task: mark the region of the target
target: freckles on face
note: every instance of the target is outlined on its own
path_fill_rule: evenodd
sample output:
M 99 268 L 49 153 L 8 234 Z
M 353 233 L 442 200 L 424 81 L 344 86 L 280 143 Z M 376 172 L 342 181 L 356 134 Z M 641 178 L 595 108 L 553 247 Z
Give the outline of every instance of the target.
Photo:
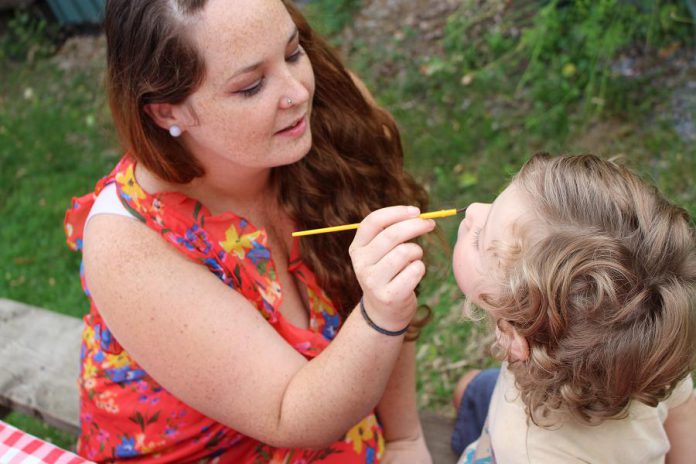
M 314 74 L 309 59 L 301 49 L 297 29 L 282 2 L 275 0 L 209 0 L 197 24 L 191 26 L 191 34 L 206 64 L 206 75 L 201 87 L 190 97 L 189 102 L 196 115 L 196 123 L 186 128 L 187 140 L 193 153 L 200 158 L 210 160 L 227 160 L 244 167 L 267 168 L 297 161 L 311 149 L 311 133 L 309 129 L 293 137 L 276 137 L 277 132 L 294 124 L 306 114 L 308 122 L 314 89 Z M 293 101 L 292 105 L 283 104 L 289 100 Z

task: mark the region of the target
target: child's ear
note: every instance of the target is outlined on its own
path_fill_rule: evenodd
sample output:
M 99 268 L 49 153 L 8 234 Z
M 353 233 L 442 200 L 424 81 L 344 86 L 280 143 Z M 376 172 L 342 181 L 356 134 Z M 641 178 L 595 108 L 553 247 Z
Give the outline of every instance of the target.
M 498 341 L 504 348 L 510 361 L 527 361 L 529 357 L 529 346 L 527 340 L 521 335 L 517 331 L 511 323 L 503 319 L 499 319 L 496 324 L 496 334 Z
M 529 359 L 529 345 L 526 339 L 521 335 L 513 327 L 512 332 L 512 338 L 509 351 L 510 355 L 513 360 L 517 360 L 525 362 Z

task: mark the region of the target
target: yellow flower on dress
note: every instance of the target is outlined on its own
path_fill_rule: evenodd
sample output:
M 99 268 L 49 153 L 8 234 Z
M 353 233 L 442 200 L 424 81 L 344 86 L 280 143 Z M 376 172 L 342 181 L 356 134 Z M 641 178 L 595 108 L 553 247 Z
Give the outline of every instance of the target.
M 374 415 L 370 415 L 351 429 L 346 435 L 346 442 L 352 442 L 354 451 L 359 454 L 362 453 L 363 441 L 368 441 L 374 439 L 374 428 L 378 425 Z
M 116 181 L 123 186 L 122 187 L 123 192 L 131 198 L 139 207 L 140 205 L 139 200 L 145 199 L 146 195 L 135 180 L 133 168 L 133 164 L 131 164 L 123 174 L 120 172 L 116 174 Z
M 227 253 L 233 253 L 240 259 L 244 259 L 247 249 L 253 248 L 253 242 L 257 239 L 261 232 L 257 230 L 257 231 L 239 236 L 236 228 L 233 224 L 227 230 L 225 234 L 225 240 L 219 243 Z
M 88 357 L 85 361 L 83 365 L 82 378 L 86 380 L 87 379 L 93 378 L 97 376 L 98 369 L 97 368 L 92 361 L 92 359 Z
M 98 348 L 95 342 L 95 329 L 91 326 L 86 326 L 83 332 L 83 339 L 87 348 L 90 349 Z
M 385 442 L 383 434 L 379 434 L 378 439 L 377 459 L 381 462 L 382 459 L 384 455 L 385 447 Z
M 318 312 L 325 313 L 333 316 L 337 313 L 334 308 L 327 300 L 322 293 L 318 294 L 313 291 L 312 289 L 308 288 L 307 291 L 309 300 L 313 303 L 310 306 Z
M 125 353 L 127 352 L 123 351 L 116 355 L 110 354 L 106 354 L 106 360 L 104 363 L 104 368 L 115 368 L 117 369 L 129 365 L 131 361 L 130 357 Z

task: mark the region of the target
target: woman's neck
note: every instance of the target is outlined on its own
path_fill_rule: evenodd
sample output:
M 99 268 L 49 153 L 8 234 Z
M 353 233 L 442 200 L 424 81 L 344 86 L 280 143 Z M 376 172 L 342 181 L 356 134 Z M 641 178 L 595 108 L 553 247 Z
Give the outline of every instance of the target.
M 245 170 L 232 169 L 226 170 L 207 170 L 203 177 L 196 178 L 186 184 L 180 184 L 167 182 L 154 175 L 142 165 L 138 165 L 135 173 L 137 181 L 146 192 L 153 193 L 167 191 L 175 191 L 200 201 L 214 215 L 230 212 L 246 217 L 253 212 L 258 213 L 266 209 L 265 205 L 274 204 L 273 188 L 270 181 L 271 169 Z

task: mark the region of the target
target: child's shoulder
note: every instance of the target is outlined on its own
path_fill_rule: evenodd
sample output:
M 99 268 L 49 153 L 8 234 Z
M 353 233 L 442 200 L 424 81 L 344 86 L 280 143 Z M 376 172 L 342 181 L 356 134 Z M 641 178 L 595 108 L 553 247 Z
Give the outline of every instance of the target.
M 622 419 L 607 420 L 598 425 L 589 425 L 568 419 L 562 420 L 555 426 L 547 428 L 537 426 L 527 419 L 522 402 L 514 394 L 514 376 L 503 368 L 499 380 L 498 391 L 494 398 L 497 404 L 491 406 L 497 413 L 491 425 L 492 444 L 497 456 L 515 458 L 525 454 L 529 462 L 576 462 L 578 458 L 585 462 L 660 462 L 671 446 L 665 434 L 664 424 L 668 411 L 686 402 L 694 390 L 691 375 L 679 383 L 670 396 L 656 407 L 651 407 L 637 401 L 631 404 L 627 416 Z M 507 427 L 514 422 L 515 428 Z M 629 442 L 636 445 L 623 446 Z
M 671 409 L 680 405 L 686 402 L 690 398 L 693 393 L 694 388 L 693 381 L 691 373 L 683 380 L 677 385 L 669 397 L 664 400 L 664 402 L 668 409 Z

